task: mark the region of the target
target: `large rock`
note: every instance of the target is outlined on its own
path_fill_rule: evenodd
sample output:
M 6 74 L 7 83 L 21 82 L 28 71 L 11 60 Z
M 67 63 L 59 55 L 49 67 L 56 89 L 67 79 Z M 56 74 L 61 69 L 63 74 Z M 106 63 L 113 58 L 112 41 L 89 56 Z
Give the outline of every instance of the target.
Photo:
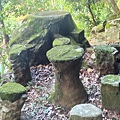
M 83 30 L 78 30 L 71 16 L 68 12 L 62 11 L 61 12 L 57 11 L 52 11 L 54 12 L 42 12 L 32 15 L 27 15 L 25 19 L 23 20 L 23 24 L 16 30 L 15 31 L 11 38 L 10 43 L 9 43 L 11 48 L 10 53 L 10 58 L 12 65 L 13 70 L 15 74 L 16 81 L 21 83 L 24 84 L 29 80 L 31 79 L 29 71 L 29 66 L 41 64 L 45 64 L 49 62 L 49 61 L 46 56 L 46 52 L 51 48 L 52 48 L 52 43 L 55 38 L 64 37 L 68 37 L 73 41 L 85 48 L 85 47 L 89 46 L 89 44 L 87 40 L 85 39 Z M 19 70 L 17 69 L 20 68 Z M 23 78 L 23 82 L 22 80 Z

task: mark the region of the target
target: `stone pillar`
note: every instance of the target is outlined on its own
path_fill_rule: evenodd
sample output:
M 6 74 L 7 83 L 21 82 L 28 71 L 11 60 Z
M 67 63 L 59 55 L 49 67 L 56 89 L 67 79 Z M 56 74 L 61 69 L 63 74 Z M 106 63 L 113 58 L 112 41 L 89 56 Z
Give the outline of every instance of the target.
M 100 75 L 105 75 L 111 73 L 115 73 L 115 67 L 114 69 L 115 61 L 114 55 L 117 51 L 117 49 L 113 47 L 106 45 L 98 45 L 94 47 L 94 50 L 96 59 L 95 63 L 96 61 L 96 65 L 95 69 L 99 72 L 100 72 Z
M 5 83 L 7 84 L 3 84 L 0 88 L 0 120 L 20 120 L 21 110 L 22 107 L 25 101 L 26 97 L 25 92 L 26 94 L 26 88 L 20 84 L 16 83 Z
M 95 106 L 91 104 L 79 104 L 75 106 L 71 109 L 70 113 L 70 117 L 69 120 L 102 120 L 102 110 L 99 108 L 98 108 Z
M 82 55 L 83 57 L 84 52 L 83 48 L 80 47 L 76 45 L 64 45 L 62 46 L 58 46 L 53 48 L 47 52 L 47 56 L 50 61 L 51 61 L 55 68 L 55 73 L 56 77 L 55 84 L 55 92 L 51 94 L 51 98 L 54 103 L 58 104 L 64 107 L 69 108 L 73 107 L 76 104 L 85 102 L 87 99 L 87 94 L 85 89 L 82 83 L 79 79 L 79 72 L 81 65 L 82 59 Z
M 119 110 L 120 112 L 120 76 L 116 75 L 109 75 L 111 74 L 104 76 L 101 80 L 101 89 L 102 103 L 102 107 L 105 108 L 112 110 Z

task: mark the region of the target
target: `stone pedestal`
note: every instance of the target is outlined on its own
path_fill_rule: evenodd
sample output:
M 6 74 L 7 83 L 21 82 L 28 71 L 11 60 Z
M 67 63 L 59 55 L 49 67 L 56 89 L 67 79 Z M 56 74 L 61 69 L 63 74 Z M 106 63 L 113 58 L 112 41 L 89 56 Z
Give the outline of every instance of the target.
M 26 97 L 25 92 L 26 92 L 26 88 L 23 86 L 17 83 L 5 83 L 7 84 L 3 84 L 0 88 L 0 120 L 20 120 L 21 110 L 22 107 L 25 101 Z
M 96 60 L 96 68 L 95 66 L 96 71 L 100 72 L 100 75 L 104 75 L 112 73 L 115 73 L 115 67 L 114 69 L 115 61 L 114 55 L 117 51 L 117 49 L 113 47 L 106 45 L 98 45 L 94 47 L 94 49 Z
M 116 75 L 108 75 L 104 76 L 101 80 L 101 89 L 102 103 L 102 107 L 105 108 L 112 110 L 116 110 L 120 111 L 120 76 Z
M 82 103 L 86 101 L 87 99 L 87 94 L 85 89 L 83 85 L 79 79 L 79 72 L 81 65 L 82 57 L 84 53 L 83 47 L 82 49 L 81 47 L 74 45 L 66 45 L 62 46 L 58 46 L 53 48 L 47 52 L 47 56 L 50 61 L 51 61 L 55 68 L 56 81 L 55 82 L 55 92 L 51 94 L 51 98 L 53 102 L 67 108 L 70 108 L 79 103 Z
M 69 120 L 102 120 L 102 110 L 99 108 L 98 108 L 95 106 L 91 104 L 80 104 L 75 106 L 71 109 L 70 113 L 70 117 Z

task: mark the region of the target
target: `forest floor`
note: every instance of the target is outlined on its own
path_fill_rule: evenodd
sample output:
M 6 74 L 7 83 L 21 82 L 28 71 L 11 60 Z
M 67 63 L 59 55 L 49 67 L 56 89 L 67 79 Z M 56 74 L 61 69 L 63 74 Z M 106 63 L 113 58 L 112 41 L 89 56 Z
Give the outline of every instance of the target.
M 54 68 L 51 63 L 47 65 L 40 65 L 35 67 L 31 67 L 31 69 L 32 81 L 28 83 L 28 89 L 27 94 L 28 96 L 26 101 L 22 109 L 21 116 L 21 120 L 68 120 L 69 116 L 69 111 L 68 111 L 64 108 L 60 106 L 57 106 L 48 102 L 48 99 L 52 90 L 55 80 L 54 72 Z M 103 115 L 103 120 L 120 120 L 120 113 L 116 111 L 113 111 L 102 108 L 101 98 L 100 87 L 100 76 L 99 78 L 100 73 L 96 72 L 96 71 L 93 66 L 94 66 L 94 54 L 92 50 L 90 50 L 86 52 L 84 56 L 84 60 L 87 64 L 88 66 L 87 68 L 83 67 L 81 67 L 80 72 L 80 79 L 82 82 L 88 94 L 88 99 L 87 103 L 90 103 L 102 109 L 103 112 L 102 117 Z

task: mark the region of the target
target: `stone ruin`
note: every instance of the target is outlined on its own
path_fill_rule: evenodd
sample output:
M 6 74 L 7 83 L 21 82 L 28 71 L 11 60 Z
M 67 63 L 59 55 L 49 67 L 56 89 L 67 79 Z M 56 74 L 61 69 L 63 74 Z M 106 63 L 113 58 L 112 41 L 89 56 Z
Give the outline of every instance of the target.
M 68 12 L 62 11 L 53 11 L 51 12 L 40 12 L 36 14 L 33 14 L 27 15 L 23 22 L 19 28 L 15 30 L 11 38 L 10 43 L 9 42 L 10 48 L 9 55 L 12 69 L 15 77 L 15 81 L 22 84 L 22 85 L 26 85 L 27 82 L 31 80 L 30 68 L 31 66 L 35 66 L 39 64 L 45 64 L 49 63 L 49 61 L 46 56 L 46 52 L 50 49 L 52 48 L 52 43 L 54 39 L 59 38 L 65 37 L 70 39 L 70 44 L 77 44 L 82 47 L 85 48 L 90 46 L 84 35 L 84 30 L 82 30 L 78 29 L 71 16 Z

